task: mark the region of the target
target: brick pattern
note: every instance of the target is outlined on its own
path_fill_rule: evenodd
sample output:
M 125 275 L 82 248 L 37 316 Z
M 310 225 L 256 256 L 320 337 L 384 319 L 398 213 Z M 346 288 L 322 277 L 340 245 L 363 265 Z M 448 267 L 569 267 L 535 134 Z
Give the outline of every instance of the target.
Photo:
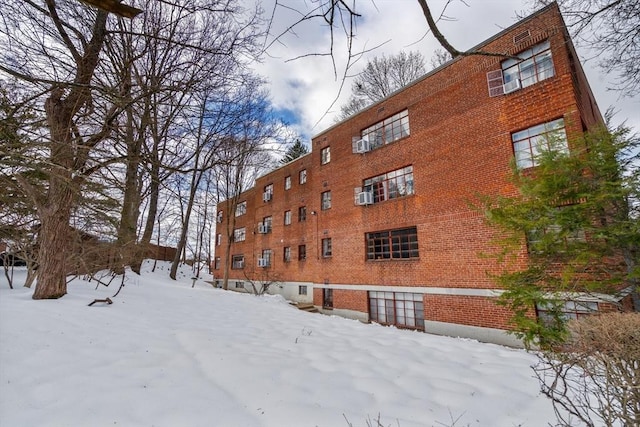
M 284 280 L 313 282 L 319 287 L 332 283 L 363 285 L 363 291 L 334 290 L 334 307 L 368 312 L 366 285 L 383 285 L 478 289 L 489 289 L 497 287 L 486 272 L 497 273 L 500 267 L 487 254 L 495 250 L 495 231 L 485 224 L 481 214 L 469 206 L 478 195 L 510 195 L 516 191 L 510 180 L 510 162 L 513 156 L 511 133 L 559 118 L 564 118 L 568 139 L 590 126 L 601 123 L 601 117 L 565 29 L 558 8 L 554 5 L 485 42 L 481 50 L 514 55 L 546 39 L 550 40 L 556 76 L 507 95 L 489 98 L 486 73 L 499 69 L 501 58 L 484 56 L 463 57 L 415 82 L 400 92 L 383 100 L 357 115 L 326 130 L 312 139 L 312 152 L 258 179 L 253 190 L 242 195 L 247 201 L 247 214 L 235 220 L 247 227 L 247 241 L 233 245 L 232 254 L 244 253 L 247 261 L 255 264 L 256 254 L 267 248 L 274 250 L 272 269 Z M 446 295 L 427 295 L 425 299 L 425 317 L 430 320 L 505 329 L 509 313 L 489 298 Z M 366 261 L 365 232 L 417 226 L 420 259 L 402 260 Z M 365 206 L 354 206 L 354 188 L 363 186 L 363 179 L 407 166 L 414 166 L 414 195 Z M 364 154 L 352 154 L 352 140 L 359 137 L 362 130 L 405 109 L 409 112 L 410 136 Z M 273 233 L 253 234 L 259 220 L 268 215 L 273 215 Z M 333 254 L 329 259 L 321 256 L 322 238 L 332 238 Z M 321 211 L 321 192 L 332 191 L 332 207 Z M 262 187 L 274 183 L 273 200 L 262 202 Z M 331 162 L 321 165 L 321 150 L 331 146 Z M 282 263 L 282 253 L 284 246 L 292 247 L 292 262 Z M 297 247 L 306 244 L 307 260 L 298 262 Z M 307 206 L 307 220 L 299 223 L 297 213 L 300 206 Z M 283 218 L 285 210 L 293 211 L 292 225 L 284 227 Z M 322 289 L 315 288 L 313 304 L 322 305 Z M 298 171 L 307 169 L 307 183 L 298 184 Z M 514 44 L 514 37 L 527 29 L 531 35 Z M 527 255 L 524 240 L 518 261 L 525 264 Z M 292 189 L 284 191 L 285 176 L 292 176 Z M 240 278 L 243 272 L 231 271 Z
M 486 297 L 463 296 L 441 295 L 425 295 L 424 302 L 425 320 L 459 324 L 463 325 L 501 329 L 507 329 L 510 327 L 509 320 L 512 316 L 512 312 L 504 307 L 497 305 L 495 299 Z M 535 317 L 535 312 L 532 308 L 531 315 Z

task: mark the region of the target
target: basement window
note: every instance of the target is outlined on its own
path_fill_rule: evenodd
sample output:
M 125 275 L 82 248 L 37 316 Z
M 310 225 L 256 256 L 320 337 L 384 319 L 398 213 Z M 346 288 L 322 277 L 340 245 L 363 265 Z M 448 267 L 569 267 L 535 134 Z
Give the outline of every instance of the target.
M 369 320 L 384 325 L 393 325 L 404 328 L 424 330 L 424 310 L 423 295 L 418 293 L 390 292 L 385 292 L 369 291 Z
M 595 314 L 598 310 L 598 302 L 572 301 L 561 301 L 557 303 L 551 302 L 540 302 L 536 303 L 536 312 L 539 319 L 546 324 L 553 324 L 556 320 L 556 315 L 561 321 L 575 320 L 585 316 Z

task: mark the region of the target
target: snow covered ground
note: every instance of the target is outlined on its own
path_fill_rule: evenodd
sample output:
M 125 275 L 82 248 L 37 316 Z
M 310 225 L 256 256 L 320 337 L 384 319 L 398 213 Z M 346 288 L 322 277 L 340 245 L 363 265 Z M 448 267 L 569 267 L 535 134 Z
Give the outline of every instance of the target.
M 543 426 L 555 419 L 551 403 L 540 395 L 530 367 L 535 358 L 523 351 L 468 340 L 443 337 L 299 311 L 275 295 L 260 297 L 215 289 L 201 280 L 192 289 L 189 272 L 176 282 L 169 280 L 167 264 L 152 274 L 148 263 L 142 276 L 127 274 L 128 282 L 111 305 L 97 304 L 89 308 L 91 300 L 113 296 L 117 289 L 116 282 L 107 288 L 79 280 L 69 283 L 69 294 L 57 301 L 34 301 L 17 276 L 17 288 L 10 291 L 3 276 L 0 280 L 0 427 L 41 426 L 143 426 L 302 427 L 365 426 L 369 418 L 375 426 L 378 416 L 383 426 L 485 426 L 490 427 Z

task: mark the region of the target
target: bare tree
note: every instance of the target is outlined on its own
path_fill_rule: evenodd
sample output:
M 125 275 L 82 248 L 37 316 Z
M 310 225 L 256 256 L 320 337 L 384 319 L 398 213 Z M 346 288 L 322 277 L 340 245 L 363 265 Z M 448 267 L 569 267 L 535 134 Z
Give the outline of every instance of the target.
M 603 71 L 616 76 L 613 88 L 619 90 L 622 95 L 632 97 L 638 94 L 640 90 L 640 3 L 636 0 L 557 0 L 572 36 L 578 45 L 588 49 L 590 55 L 595 57 Z M 552 2 L 548 0 L 535 0 L 534 5 L 546 5 Z
M 40 221 L 39 279 L 33 299 L 58 298 L 66 294 L 67 257 L 70 247 L 70 219 L 83 183 L 93 168 L 91 153 L 111 134 L 111 125 L 118 112 L 116 108 L 107 104 L 99 105 L 94 102 L 94 97 L 101 94 L 92 86 L 94 76 L 107 35 L 108 12 L 89 8 L 77 2 L 58 2 L 48 0 L 36 2 L 6 1 L 2 10 L 3 16 L 0 38 L 4 47 L 0 61 L 0 70 L 4 73 L 19 78 L 37 95 L 44 97 L 44 115 L 49 130 L 46 169 L 48 188 L 44 200 L 37 197 L 36 190 L 19 174 L 15 176 L 34 201 Z
M 268 39 L 265 44 L 265 49 L 269 49 L 280 43 L 285 43 L 285 39 L 288 34 L 296 35 L 299 27 L 320 23 L 328 28 L 330 41 L 325 51 L 311 52 L 288 59 L 295 60 L 310 56 L 326 56 L 331 58 L 335 78 L 341 81 L 341 85 L 337 95 L 327 112 L 333 107 L 343 89 L 345 81 L 351 73 L 353 67 L 363 55 L 374 50 L 377 46 L 357 51 L 353 43 L 357 32 L 357 22 L 363 17 L 358 11 L 357 7 L 363 0 L 319 0 L 314 2 L 291 5 L 284 0 L 276 0 L 273 7 L 269 24 Z M 445 12 L 454 1 L 459 1 L 466 4 L 464 0 L 447 0 L 444 5 L 439 15 L 434 15 L 429 6 L 427 0 L 416 0 L 421 9 L 426 20 L 428 30 L 451 57 L 477 55 L 510 58 L 511 56 L 502 52 L 492 52 L 476 49 L 464 51 L 458 49 L 452 45 L 438 27 L 440 21 L 447 18 Z M 367 98 L 357 99 L 351 98 L 344 107 L 341 117 L 346 117 L 366 105 Z M 346 59 L 344 64 L 338 64 L 335 53 L 340 45 L 346 46 Z M 274 30 L 279 20 L 289 18 L 293 14 L 296 18 L 281 30 Z
M 375 57 L 368 62 L 361 73 L 356 76 L 352 86 L 352 95 L 345 105 L 341 107 L 341 118 L 346 118 L 360 110 L 366 106 L 384 98 L 425 74 L 426 70 L 424 57 L 419 51 L 412 51 L 408 53 L 402 51 L 395 55 Z
M 538 363 L 533 367 L 544 394 L 552 400 L 559 424 L 563 426 L 635 426 L 640 425 L 640 315 L 633 313 L 614 313 L 589 316 L 569 323 L 571 339 L 560 348 L 539 353 Z
M 261 149 L 260 145 L 256 144 L 253 140 L 246 139 L 241 141 L 231 141 L 219 147 L 220 162 L 216 169 L 218 202 L 226 201 L 225 211 L 218 212 L 219 218 L 223 218 L 223 221 L 218 220 L 218 226 L 224 229 L 219 231 L 223 231 L 226 238 L 226 243 L 223 249 L 225 253 L 225 263 L 223 267 L 222 287 L 226 290 L 228 286 L 229 273 L 232 261 L 231 256 L 231 249 L 234 238 L 234 232 L 236 221 L 236 210 L 240 200 L 241 193 L 251 186 L 259 174 L 265 171 L 271 159 L 268 154 Z
M 430 60 L 430 64 L 433 70 L 443 65 L 448 62 L 452 59 L 452 55 L 445 50 L 441 48 L 437 48 L 434 52 Z
M 178 250 L 172 266 L 170 275 L 174 280 L 182 250 L 185 248 L 191 214 L 196 196 L 203 178 L 208 171 L 219 165 L 223 166 L 228 161 L 227 154 L 231 153 L 233 159 L 237 152 L 261 152 L 266 141 L 276 136 L 279 124 L 274 121 L 269 111 L 266 92 L 261 89 L 263 81 L 250 74 L 238 74 L 235 84 L 211 89 L 209 92 L 203 92 L 201 96 L 199 118 L 191 131 L 191 142 L 194 147 L 194 156 L 191 164 L 188 202 L 184 211 L 182 232 L 178 244 Z M 238 149 L 233 148 L 236 144 Z
M 257 271 L 253 268 L 243 270 L 246 281 L 249 283 L 250 288 L 248 290 L 246 284 L 244 288 L 254 295 L 261 296 L 267 293 L 271 287 L 278 286 L 281 284 L 281 279 L 267 268 L 261 268 Z

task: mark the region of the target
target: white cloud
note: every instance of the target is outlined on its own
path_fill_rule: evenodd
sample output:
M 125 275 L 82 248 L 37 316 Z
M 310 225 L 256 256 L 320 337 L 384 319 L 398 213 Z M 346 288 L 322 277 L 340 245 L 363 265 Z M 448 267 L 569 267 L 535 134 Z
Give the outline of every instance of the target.
M 325 56 L 304 56 L 325 53 L 329 50 L 330 42 L 328 27 L 318 19 L 296 27 L 295 32 L 287 34 L 270 48 L 264 62 L 255 69 L 269 80 L 274 106 L 292 111 L 299 117 L 299 123 L 293 127 L 308 138 L 332 125 L 341 104 L 345 102 L 350 92 L 351 79 L 347 79 L 340 94 L 340 86 L 347 56 L 346 40 L 336 31 L 334 58 L 337 69 L 336 77 L 331 57 Z M 395 53 L 402 49 L 421 51 L 428 62 L 438 45 L 431 34 L 426 34 L 426 21 L 416 0 L 356 0 L 357 12 L 362 15 L 357 24 L 357 32 L 354 42 L 354 53 L 382 45 L 364 55 L 348 74 L 353 75 L 363 67 L 367 60 L 377 55 Z M 469 2 L 467 7 L 462 1 L 452 2 L 445 15 L 452 20 L 441 20 L 440 28 L 454 46 L 462 50 L 471 48 L 516 22 L 518 15 L 526 15 L 531 3 L 527 0 L 485 0 L 481 2 Z M 640 131 L 640 103 L 638 99 L 621 98 L 619 93 L 607 90 L 607 76 L 603 76 L 596 67 L 596 60 L 585 62 L 583 52 L 578 50 L 589 81 L 602 113 L 612 104 L 617 108 L 616 124 L 626 119 L 628 124 Z M 276 10 L 274 34 L 296 21 L 296 12 L 280 8 Z M 440 14 L 446 0 L 430 0 L 429 4 L 434 14 Z M 298 9 L 317 3 L 291 0 L 287 4 Z M 271 3 L 267 2 L 264 7 L 270 13 Z M 339 95 L 338 103 L 332 104 Z

